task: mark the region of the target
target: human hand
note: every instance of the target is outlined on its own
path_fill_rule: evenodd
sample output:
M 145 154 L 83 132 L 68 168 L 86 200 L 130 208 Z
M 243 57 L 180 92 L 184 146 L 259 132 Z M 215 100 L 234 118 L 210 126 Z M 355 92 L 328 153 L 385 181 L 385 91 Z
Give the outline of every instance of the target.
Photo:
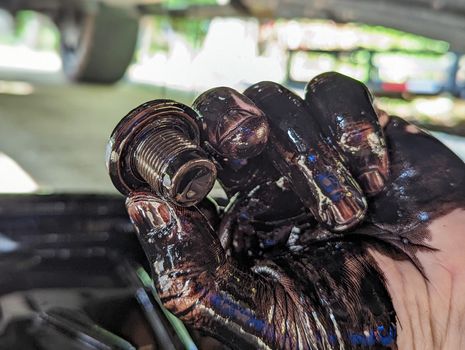
M 326 74 L 310 82 L 305 103 L 285 91 L 284 99 L 261 100 L 253 87 L 245 92 L 256 104 L 243 97 L 240 108 L 227 108 L 228 117 L 222 119 L 220 94 L 210 92 L 193 105 L 202 115 L 205 147 L 217 162 L 219 178 L 229 195 L 237 194 L 223 217 L 219 228 L 215 231 L 198 209 L 177 207 L 149 193 L 133 193 L 128 200 L 128 210 L 153 269 L 153 274 L 163 302 L 172 311 L 186 322 L 218 338 L 231 347 L 310 348 L 351 348 L 364 345 L 395 346 L 396 322 L 399 333 L 397 344 L 402 348 L 451 348 L 452 332 L 460 326 L 457 312 L 463 310 L 457 299 L 460 283 L 454 282 L 462 274 L 455 259 L 463 246 L 458 223 L 463 220 L 464 164 L 438 141 L 409 124 L 382 114 L 381 123 L 384 127 L 387 145 L 365 88 L 357 82 L 336 74 Z M 278 132 L 291 128 L 296 132 L 286 134 L 301 141 L 285 144 L 285 135 Z M 201 101 L 219 108 L 209 115 Z M 307 129 L 304 124 L 319 125 L 318 132 Z M 297 104 L 300 109 L 312 111 L 299 115 L 294 111 Z M 445 221 L 454 227 L 450 230 L 439 227 Z M 244 245 L 238 244 L 245 234 L 250 238 Z M 440 271 L 451 272 L 445 280 Z M 248 114 L 233 112 L 245 110 L 248 104 Z M 285 115 L 293 110 L 293 120 Z M 425 153 L 413 149 L 418 144 Z M 275 89 L 277 84 L 265 83 Z M 320 158 L 316 163 L 310 155 Z

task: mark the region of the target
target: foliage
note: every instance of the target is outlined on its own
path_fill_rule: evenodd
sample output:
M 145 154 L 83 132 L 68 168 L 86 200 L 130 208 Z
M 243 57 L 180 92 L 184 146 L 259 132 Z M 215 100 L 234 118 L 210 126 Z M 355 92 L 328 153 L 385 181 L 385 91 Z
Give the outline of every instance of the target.
M 31 11 L 19 11 L 16 16 L 15 21 L 15 32 L 14 38 L 10 37 L 10 43 L 14 43 L 25 42 L 29 45 L 40 50 L 56 50 L 59 46 L 59 35 L 58 31 L 49 18 L 44 15 Z

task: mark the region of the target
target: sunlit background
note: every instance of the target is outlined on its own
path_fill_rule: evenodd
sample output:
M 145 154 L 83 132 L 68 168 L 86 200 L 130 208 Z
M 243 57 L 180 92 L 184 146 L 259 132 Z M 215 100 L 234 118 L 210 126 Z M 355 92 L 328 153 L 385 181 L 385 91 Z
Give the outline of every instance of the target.
M 404 117 L 431 130 L 440 131 L 437 135 L 459 155 L 465 157 L 465 100 L 465 56 L 451 51 L 448 43 L 414 35 L 387 28 L 353 23 L 339 24 L 326 20 L 260 20 L 252 18 L 223 18 L 196 19 L 162 16 L 144 16 L 141 20 L 137 51 L 124 79 L 114 86 L 84 85 L 74 86 L 63 77 L 59 50 L 60 42 L 59 31 L 48 17 L 29 11 L 20 11 L 14 19 L 5 10 L 0 13 L 0 192 L 67 191 L 107 192 L 113 190 L 103 167 L 104 144 L 113 126 L 130 109 L 150 98 L 167 97 L 189 103 L 202 90 L 221 85 L 229 86 L 242 90 L 259 80 L 271 80 L 283 83 L 301 95 L 307 81 L 321 72 L 335 70 L 365 82 L 376 95 L 376 104 L 390 113 Z

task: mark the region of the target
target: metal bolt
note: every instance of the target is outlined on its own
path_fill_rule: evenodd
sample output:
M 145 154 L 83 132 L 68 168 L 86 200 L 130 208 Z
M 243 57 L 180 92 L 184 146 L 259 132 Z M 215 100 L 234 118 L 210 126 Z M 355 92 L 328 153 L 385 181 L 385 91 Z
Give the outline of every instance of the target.
M 216 167 L 207 157 L 206 153 L 200 148 L 199 130 L 196 122 L 197 114 L 190 108 L 180 103 L 169 100 L 154 100 L 141 105 L 132 111 L 120 121 L 112 133 L 107 148 L 106 162 L 112 182 L 119 191 L 125 195 L 135 191 L 152 191 L 164 199 L 169 200 L 180 206 L 189 206 L 194 205 L 203 199 L 211 189 L 216 179 Z

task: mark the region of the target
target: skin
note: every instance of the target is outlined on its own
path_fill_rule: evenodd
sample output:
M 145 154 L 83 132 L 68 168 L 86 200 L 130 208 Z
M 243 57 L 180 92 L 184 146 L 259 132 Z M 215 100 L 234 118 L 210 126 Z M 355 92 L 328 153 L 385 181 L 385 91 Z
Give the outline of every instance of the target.
M 147 192 L 131 193 L 126 205 L 151 266 L 155 283 L 165 306 L 189 325 L 220 340 L 233 349 L 256 348 L 350 349 L 358 347 L 414 349 L 462 349 L 463 315 L 465 303 L 460 300 L 465 282 L 463 271 L 465 240 L 461 231 L 465 220 L 465 167 L 462 161 L 436 139 L 400 119 L 380 113 L 379 121 L 366 89 L 361 83 L 335 73 L 327 73 L 312 80 L 308 85 L 305 102 L 297 101 L 309 112 L 299 114 L 288 127 L 297 129 L 310 122 L 319 126 L 318 132 L 302 132 L 303 143 L 307 148 L 298 150 L 300 155 L 325 145 L 329 149 L 323 156 L 341 160 L 335 164 L 324 163 L 325 171 L 345 177 L 366 198 L 367 208 L 363 221 L 347 230 L 336 230 L 318 217 L 300 221 L 290 217 L 282 226 L 296 223 L 281 241 L 268 249 L 246 250 L 249 257 L 245 262 L 242 255 L 228 254 L 229 246 L 213 228 L 199 209 L 177 207 Z M 280 160 L 266 146 L 258 156 L 254 145 L 253 157 L 262 157 L 260 166 L 273 166 L 281 177 L 285 177 L 300 206 L 314 214 L 319 200 L 302 198 L 302 188 L 316 189 L 319 177 L 300 177 L 293 158 L 285 156 L 293 150 L 275 127 L 282 127 L 267 105 L 252 98 L 268 118 L 271 137 L 275 138 L 274 146 L 283 144 Z M 240 220 L 255 222 L 256 212 L 248 219 L 241 218 L 239 209 L 220 219 L 230 222 L 233 237 L 248 235 L 260 242 L 260 232 L 251 225 L 243 232 Z M 247 193 L 251 178 L 245 178 L 244 191 L 238 184 L 238 195 L 231 207 L 251 208 Z M 227 158 L 217 144 L 210 153 L 214 159 L 219 153 L 225 160 L 222 166 L 235 157 L 233 152 Z M 287 201 L 284 205 L 262 206 L 260 216 L 286 206 Z M 268 196 L 257 190 L 263 198 L 279 202 L 280 196 Z M 330 197 L 329 205 L 339 205 L 340 196 Z M 261 226 L 261 232 L 275 232 L 278 223 L 271 230 Z M 307 191 L 305 196 L 313 196 L 315 191 Z M 320 169 L 312 168 L 312 175 Z M 256 165 L 246 162 L 252 168 Z
M 298 96 L 279 84 L 271 82 L 260 82 L 248 88 L 243 94 L 249 97 L 262 109 L 267 116 L 270 124 L 270 142 L 265 152 L 273 164 L 283 176 L 289 179 L 292 189 L 319 222 L 334 231 L 342 231 L 354 226 L 363 218 L 366 210 L 366 201 L 360 187 L 354 180 L 347 168 L 333 148 L 331 143 L 324 139 L 324 134 L 312 109 Z
M 371 252 L 386 277 L 389 292 L 392 296 L 398 319 L 398 323 L 404 325 L 399 331 L 397 342 L 400 349 L 462 349 L 465 345 L 465 340 L 463 334 L 465 305 L 462 297 L 465 286 L 465 275 L 461 268 L 464 264 L 463 250 L 465 246 L 463 236 L 463 228 L 465 224 L 465 214 L 463 209 L 457 209 L 432 221 L 428 228 L 431 239 L 428 243 L 438 250 L 433 254 L 420 252 L 416 254 L 419 261 L 424 269 L 424 273 L 420 273 L 412 264 L 406 261 L 400 261 L 380 252 L 375 250 Z
M 256 257 L 262 255 L 268 249 L 286 242 L 293 226 L 301 222 L 305 224 L 312 220 L 308 211 L 290 187 L 289 183 L 275 168 L 263 152 L 267 145 L 270 130 L 267 117 L 248 97 L 228 87 L 219 87 L 204 92 L 193 102 L 193 109 L 197 111 L 202 147 L 208 152 L 218 168 L 218 179 L 229 198 L 229 203 L 223 215 L 217 231 L 222 245 L 227 255 L 231 255 L 244 266 L 252 266 Z M 284 209 L 280 204 L 284 202 L 289 204 Z

